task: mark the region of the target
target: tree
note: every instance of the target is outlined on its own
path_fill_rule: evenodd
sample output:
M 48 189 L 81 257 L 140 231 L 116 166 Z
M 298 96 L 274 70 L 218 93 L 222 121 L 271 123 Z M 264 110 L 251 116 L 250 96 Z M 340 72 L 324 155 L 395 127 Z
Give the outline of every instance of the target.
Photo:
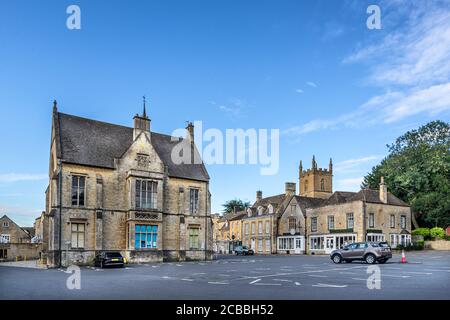
M 226 202 L 226 203 L 222 205 L 224 208 L 223 213 L 225 214 L 244 210 L 245 208 L 250 206 L 250 202 L 243 202 L 242 200 L 238 199 L 233 199 L 235 200 L 230 200 Z
M 428 227 L 439 226 L 446 228 L 450 223 L 450 125 L 442 121 L 433 121 L 415 130 L 409 131 L 400 137 L 391 145 L 387 145 L 389 153 L 364 179 L 362 187 L 377 188 L 381 177 L 383 176 L 390 192 L 404 201 L 410 204 L 416 221 L 415 228 L 419 225 Z

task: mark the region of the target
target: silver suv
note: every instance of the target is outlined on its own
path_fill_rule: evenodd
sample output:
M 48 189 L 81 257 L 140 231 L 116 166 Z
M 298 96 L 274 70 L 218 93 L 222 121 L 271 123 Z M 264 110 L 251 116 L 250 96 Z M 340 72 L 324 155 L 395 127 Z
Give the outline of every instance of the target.
M 353 243 L 345 246 L 340 249 L 333 250 L 330 254 L 330 257 L 333 262 L 337 264 L 343 262 L 341 261 L 350 262 L 357 260 L 364 261 L 369 264 L 373 264 L 377 262 L 377 261 L 382 264 L 386 263 L 392 256 L 391 250 L 389 246 L 386 242 L 362 242 L 358 243 Z

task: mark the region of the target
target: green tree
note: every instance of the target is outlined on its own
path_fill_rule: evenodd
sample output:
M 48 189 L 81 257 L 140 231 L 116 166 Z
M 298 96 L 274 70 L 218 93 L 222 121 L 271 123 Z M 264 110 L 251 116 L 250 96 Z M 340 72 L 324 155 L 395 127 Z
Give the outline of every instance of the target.
M 433 121 L 415 130 L 409 131 L 400 137 L 391 145 L 387 145 L 389 153 L 364 179 L 362 187 L 377 188 L 381 177 L 383 176 L 390 192 L 411 205 L 414 219 L 415 227 L 422 226 L 432 227 L 437 226 L 445 227 L 450 224 L 450 125 L 442 121 Z
M 245 202 L 239 199 L 233 199 L 235 200 L 230 200 L 226 202 L 226 203 L 222 205 L 224 208 L 223 213 L 225 214 L 244 210 L 246 207 L 250 206 L 250 202 Z

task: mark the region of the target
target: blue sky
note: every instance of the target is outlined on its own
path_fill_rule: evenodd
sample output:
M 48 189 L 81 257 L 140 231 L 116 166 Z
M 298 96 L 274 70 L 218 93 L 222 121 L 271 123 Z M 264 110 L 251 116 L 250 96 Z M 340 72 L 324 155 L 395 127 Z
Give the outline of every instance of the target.
M 44 193 L 47 183 L 52 101 L 57 98 L 60 111 L 113 123 L 132 126 L 132 116 L 142 108 L 141 95 L 148 96 L 152 130 L 167 133 L 184 126 L 186 120 L 202 120 L 204 128 L 268 128 L 280 129 L 280 169 L 277 175 L 260 176 L 259 166 L 209 165 L 214 212 L 220 211 L 225 200 L 236 198 L 253 201 L 258 188 L 266 195 L 283 193 L 285 181 L 297 182 L 299 159 L 308 167 L 314 153 L 319 166 L 327 166 L 330 156 L 335 162 L 334 190 L 357 190 L 362 177 L 387 154 L 386 145 L 406 131 L 436 119 L 448 121 L 450 117 L 450 10 L 447 1 L 240 1 L 236 0 L 156 1 L 0 1 L 0 131 L 2 155 L 0 159 L 0 214 L 7 214 L 22 225 L 30 225 L 44 207 Z M 381 9 L 382 30 L 368 30 L 366 7 L 377 3 Z M 71 3 L 81 7 L 81 30 L 68 30 L 66 9 Z

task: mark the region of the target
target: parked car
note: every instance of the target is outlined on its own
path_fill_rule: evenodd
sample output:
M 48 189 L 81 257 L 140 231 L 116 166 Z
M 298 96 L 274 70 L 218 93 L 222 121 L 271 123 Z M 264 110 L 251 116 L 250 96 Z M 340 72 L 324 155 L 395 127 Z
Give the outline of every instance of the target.
M 109 266 L 117 266 L 124 267 L 125 261 L 126 261 L 124 257 L 122 256 L 120 252 L 100 252 L 102 253 L 96 255 L 94 262 L 95 267 L 98 267 L 103 268 Z
M 377 262 L 383 264 L 387 262 L 392 256 L 391 248 L 389 246 L 386 242 L 360 242 L 358 243 L 352 243 L 345 246 L 340 249 L 333 250 L 330 254 L 331 259 L 335 264 L 343 262 L 341 261 L 350 262 L 357 260 L 364 261 L 369 264 L 373 264 Z
M 234 251 L 236 255 L 254 255 L 254 250 L 245 246 L 238 246 L 237 248 L 236 246 Z

